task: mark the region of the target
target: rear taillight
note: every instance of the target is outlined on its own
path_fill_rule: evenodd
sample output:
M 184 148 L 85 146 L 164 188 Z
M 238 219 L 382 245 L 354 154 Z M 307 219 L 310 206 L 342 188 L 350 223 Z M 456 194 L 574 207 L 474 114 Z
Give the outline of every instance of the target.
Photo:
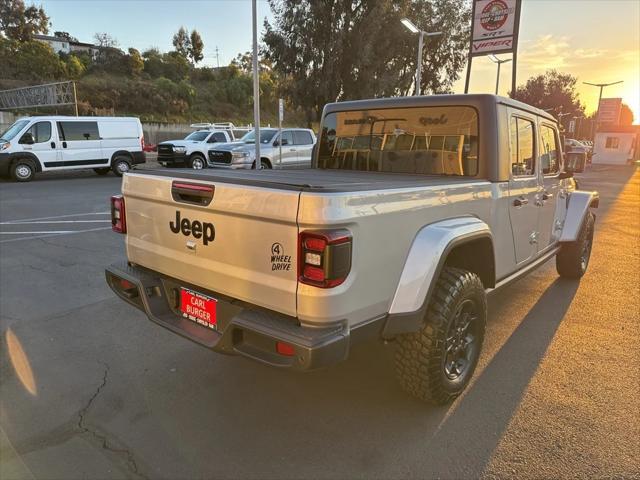
M 140 139 L 141 143 L 141 148 L 143 152 L 145 148 L 145 143 L 143 135 Z
M 125 205 L 125 201 L 122 195 L 115 195 L 111 197 L 111 216 L 112 230 L 115 232 L 125 234 L 126 232 L 126 220 Z
M 344 228 L 339 230 L 307 231 L 301 232 L 299 236 L 299 265 L 298 276 L 301 283 L 323 288 L 331 288 L 342 284 L 348 276 L 351 266 L 352 237 L 350 232 Z

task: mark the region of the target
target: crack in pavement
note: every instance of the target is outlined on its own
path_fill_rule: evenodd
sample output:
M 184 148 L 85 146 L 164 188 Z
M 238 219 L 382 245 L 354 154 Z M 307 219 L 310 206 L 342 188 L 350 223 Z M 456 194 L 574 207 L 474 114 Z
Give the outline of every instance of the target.
M 121 449 L 113 447 L 109 445 L 107 436 L 101 434 L 85 425 L 85 420 L 88 412 L 93 403 L 100 394 L 102 390 L 106 387 L 108 379 L 109 365 L 101 361 L 105 368 L 102 381 L 102 382 L 84 407 L 79 411 L 77 427 L 82 431 L 80 432 L 90 434 L 97 439 L 102 442 L 102 448 L 110 452 L 117 454 L 124 454 L 126 457 L 127 466 L 130 472 L 136 476 L 145 479 L 149 478 L 139 471 L 137 463 L 133 454 L 126 448 Z

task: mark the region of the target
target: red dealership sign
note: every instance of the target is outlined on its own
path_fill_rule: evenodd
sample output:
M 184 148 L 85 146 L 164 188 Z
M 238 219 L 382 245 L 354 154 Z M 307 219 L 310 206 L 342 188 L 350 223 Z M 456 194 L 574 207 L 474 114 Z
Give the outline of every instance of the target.
M 520 7 L 520 0 L 475 0 L 473 6 L 472 35 L 470 56 L 477 56 L 494 53 L 513 52 L 517 47 L 517 41 Z

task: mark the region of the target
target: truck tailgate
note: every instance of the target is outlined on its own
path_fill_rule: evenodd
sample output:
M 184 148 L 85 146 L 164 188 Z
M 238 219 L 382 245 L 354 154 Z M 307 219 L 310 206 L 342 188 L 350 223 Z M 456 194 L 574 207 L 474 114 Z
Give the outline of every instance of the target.
M 180 173 L 176 171 L 174 177 L 149 174 L 127 174 L 123 180 L 127 227 L 126 245 L 129 261 L 150 269 L 212 291 L 292 316 L 296 315 L 297 261 L 297 214 L 300 191 L 272 189 L 222 182 L 188 179 L 180 180 Z M 172 187 L 173 182 L 214 186 L 213 200 L 207 206 L 191 204 L 173 196 Z

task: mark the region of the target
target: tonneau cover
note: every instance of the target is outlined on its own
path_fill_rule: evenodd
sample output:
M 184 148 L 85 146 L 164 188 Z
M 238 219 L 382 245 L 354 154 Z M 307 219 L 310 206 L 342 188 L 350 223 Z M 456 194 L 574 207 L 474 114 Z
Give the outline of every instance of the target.
M 187 169 L 159 169 L 155 170 L 136 170 L 135 174 L 145 174 L 157 176 L 213 182 L 219 182 L 258 187 L 313 192 L 342 192 L 405 188 L 479 182 L 477 178 L 453 176 L 430 176 L 418 174 L 401 174 L 386 172 L 365 172 L 346 170 L 303 169 L 277 170 L 234 170 L 212 169 L 199 170 Z

